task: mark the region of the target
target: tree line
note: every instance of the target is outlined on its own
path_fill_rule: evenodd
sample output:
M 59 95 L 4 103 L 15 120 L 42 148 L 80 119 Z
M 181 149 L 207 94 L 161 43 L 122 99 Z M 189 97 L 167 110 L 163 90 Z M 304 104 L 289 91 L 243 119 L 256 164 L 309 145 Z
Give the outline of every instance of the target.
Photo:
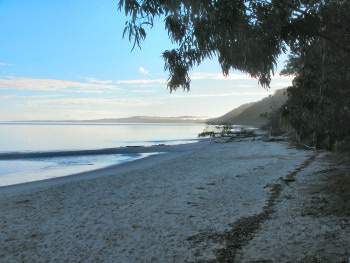
M 228 75 L 231 70 L 239 70 L 257 79 L 263 88 L 268 88 L 280 54 L 289 51 L 289 59 L 282 74 L 295 76 L 292 86 L 287 89 L 288 99 L 285 105 L 277 111 L 281 118 L 281 127 L 294 133 L 301 142 L 317 148 L 337 149 L 349 147 L 350 133 L 350 1 L 346 0 L 188 0 L 181 1 L 167 0 L 119 0 L 119 10 L 124 11 L 129 19 L 126 23 L 124 35 L 134 42 L 134 47 L 141 44 L 146 35 L 147 28 L 152 28 L 156 18 L 164 18 L 165 26 L 172 41 L 178 45 L 176 49 L 163 51 L 165 67 L 169 72 L 168 86 L 171 92 L 180 88 L 190 90 L 189 71 L 204 60 L 217 57 L 224 75 Z

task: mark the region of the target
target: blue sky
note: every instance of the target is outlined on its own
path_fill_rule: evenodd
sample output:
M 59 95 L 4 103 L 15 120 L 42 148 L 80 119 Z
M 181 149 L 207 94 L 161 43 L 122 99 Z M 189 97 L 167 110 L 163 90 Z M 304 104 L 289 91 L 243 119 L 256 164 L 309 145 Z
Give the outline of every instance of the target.
M 272 87 L 268 92 L 259 86 L 258 81 L 238 72 L 232 72 L 228 78 L 223 77 L 216 59 L 206 61 L 191 72 L 191 92 L 178 91 L 171 93 L 166 87 L 168 73 L 164 71 L 164 63 L 161 57 L 162 52 L 173 47 L 164 29 L 163 20 L 158 21 L 153 29 L 147 31 L 148 35 L 140 51 L 137 47 L 131 53 L 132 45 L 127 39 L 122 40 L 122 34 L 127 18 L 117 10 L 118 0 L 77 0 L 73 1 L 63 0 L 0 0 L 0 121 L 19 120 L 48 120 L 119 118 L 139 115 L 146 116 L 183 116 L 214 117 L 222 115 L 241 104 L 262 99 L 275 91 L 291 84 L 291 78 L 286 78 L 276 75 L 272 82 Z M 280 62 L 279 69 L 284 65 Z

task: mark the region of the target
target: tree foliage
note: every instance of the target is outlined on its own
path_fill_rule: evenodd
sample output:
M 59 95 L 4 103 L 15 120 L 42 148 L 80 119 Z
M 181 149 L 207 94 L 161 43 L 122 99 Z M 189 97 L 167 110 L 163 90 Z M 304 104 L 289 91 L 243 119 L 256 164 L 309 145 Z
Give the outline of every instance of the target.
M 284 118 L 284 125 L 295 132 L 299 140 L 314 147 L 332 149 L 335 143 L 342 141 L 345 137 L 350 135 L 350 53 L 349 49 L 350 37 L 350 1 L 327 1 L 327 3 L 320 8 L 318 13 L 320 20 L 321 29 L 318 33 L 318 37 L 303 39 L 293 45 L 291 49 L 292 53 L 286 67 L 282 73 L 296 75 L 292 86 L 288 90 L 289 99 L 283 112 Z
M 164 18 L 165 26 L 171 40 L 177 44 L 178 48 L 171 50 L 164 51 L 165 69 L 169 71 L 168 87 L 172 90 L 180 88 L 189 89 L 190 85 L 189 70 L 198 65 L 205 59 L 217 56 L 224 75 L 228 75 L 231 69 L 236 69 L 249 74 L 253 77 L 258 79 L 261 86 L 268 87 L 275 68 L 278 56 L 285 51 L 287 46 L 292 46 L 301 39 L 308 39 L 317 35 L 320 28 L 319 9 L 324 1 L 318 0 L 184 0 L 180 1 L 174 0 L 119 0 L 119 9 L 124 11 L 131 18 L 126 23 L 124 34 L 134 41 L 134 46 L 139 45 L 146 36 L 146 26 L 152 27 L 156 18 Z
M 179 88 L 190 89 L 189 71 L 205 59 L 217 57 L 224 75 L 228 75 L 231 69 L 235 69 L 248 73 L 264 87 L 268 88 L 275 68 L 278 56 L 288 48 L 292 52 L 283 74 L 295 75 L 293 86 L 288 89 L 289 98 L 281 113 L 284 126 L 296 133 L 300 141 L 313 146 L 331 149 L 336 143 L 342 141 L 350 132 L 350 0 L 179 0 L 119 0 L 119 7 L 130 19 L 126 24 L 124 35 L 134 42 L 134 46 L 139 45 L 146 36 L 146 26 L 152 27 L 156 18 L 164 18 L 165 26 L 171 40 L 178 45 L 176 49 L 164 51 L 165 69 L 169 71 L 168 87 L 171 91 Z

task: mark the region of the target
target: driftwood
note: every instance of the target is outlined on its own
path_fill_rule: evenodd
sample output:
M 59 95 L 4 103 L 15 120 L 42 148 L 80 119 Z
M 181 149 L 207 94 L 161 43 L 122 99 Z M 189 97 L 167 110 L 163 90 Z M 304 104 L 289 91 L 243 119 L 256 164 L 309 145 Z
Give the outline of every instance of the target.
M 258 136 L 253 130 L 249 130 L 241 128 L 234 128 L 233 126 L 229 125 L 225 125 L 223 126 L 217 126 L 215 127 L 217 131 L 205 131 L 199 134 L 198 137 L 209 137 L 214 138 L 214 142 L 230 142 L 242 139 L 251 138 L 253 138 L 253 142 Z

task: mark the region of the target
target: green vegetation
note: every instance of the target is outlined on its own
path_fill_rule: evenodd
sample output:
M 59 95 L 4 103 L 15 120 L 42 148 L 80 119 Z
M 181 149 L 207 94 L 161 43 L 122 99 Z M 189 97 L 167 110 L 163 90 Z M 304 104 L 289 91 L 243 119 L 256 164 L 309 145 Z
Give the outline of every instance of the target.
M 235 109 L 220 117 L 208 120 L 208 124 L 214 124 L 212 125 L 221 124 L 225 124 L 225 123 L 237 125 L 248 125 L 258 127 L 266 125 L 268 121 L 268 117 L 275 109 L 279 109 L 287 101 L 286 89 L 276 90 L 275 95 L 271 95 L 266 98 L 262 99 L 261 101 L 245 104 Z
M 321 186 L 315 186 L 310 192 L 312 200 L 304 206 L 303 214 L 317 217 L 321 215 L 333 215 L 342 217 L 346 217 L 350 216 L 350 169 L 341 171 L 340 172 L 338 168 L 336 172 L 331 170 L 323 172 L 327 172 L 327 176 L 323 182 L 322 180 Z
M 229 124 L 224 124 L 222 125 L 218 125 L 214 127 L 208 126 L 203 132 L 198 135 L 199 138 L 204 137 L 218 138 L 223 140 L 226 142 L 230 142 L 236 139 L 239 139 L 252 137 L 256 137 L 256 133 L 252 130 L 248 130 L 243 128 L 234 127 L 233 125 Z
M 283 74 L 295 76 L 292 87 L 287 89 L 288 99 L 284 107 L 277 109 L 275 114 L 266 115 L 275 127 L 277 119 L 282 129 L 292 132 L 301 143 L 317 148 L 334 149 L 350 149 L 349 138 L 350 126 L 350 1 L 346 0 L 285 0 L 281 1 L 277 0 L 206 0 L 202 1 L 192 0 L 173 1 L 153 0 L 119 0 L 119 7 L 130 19 L 126 24 L 124 35 L 128 35 L 130 40 L 134 40 L 134 48 L 146 37 L 146 26 L 152 27 L 156 18 L 165 17 L 165 26 L 168 31 L 169 37 L 179 48 L 164 52 L 165 68 L 170 73 L 168 85 L 171 91 L 181 88 L 189 90 L 190 86 L 189 72 L 193 67 L 202 63 L 205 59 L 217 57 L 224 75 L 228 75 L 230 70 L 237 69 L 258 79 L 263 88 L 268 88 L 279 55 L 289 48 L 290 57 Z M 243 116 L 244 106 L 241 113 L 236 116 Z
M 245 125 L 249 125 L 250 123 L 243 122 L 243 123 L 236 120 L 238 118 L 242 119 L 239 116 L 247 109 L 248 109 L 256 103 L 252 102 L 251 103 L 247 103 L 240 106 L 227 113 L 222 116 L 217 118 L 213 118 L 208 120 L 207 123 L 211 125 L 221 125 L 226 123 L 240 125 L 240 124 Z
M 139 44 L 145 39 L 147 34 L 145 28 L 152 27 L 156 18 L 164 18 L 165 26 L 172 41 L 177 44 L 178 48 L 164 51 L 165 68 L 170 74 L 168 86 L 172 91 L 179 88 L 190 89 L 189 71 L 195 66 L 200 64 L 206 59 L 216 56 L 224 74 L 228 75 L 230 70 L 236 69 L 249 74 L 253 77 L 259 79 L 259 83 L 264 87 L 268 87 L 276 65 L 278 57 L 281 53 L 286 51 L 287 47 L 292 47 L 298 43 L 305 44 L 312 38 L 322 38 L 331 43 L 335 41 L 323 33 L 323 21 L 320 16 L 320 11 L 327 2 L 337 2 L 342 3 L 347 1 L 325 1 L 321 0 L 305 1 L 285 0 L 281 1 L 273 0 L 268 1 L 254 0 L 205 0 L 201 1 L 193 0 L 165 1 L 161 0 L 119 0 L 119 7 L 130 19 L 127 23 L 123 35 L 134 41 L 134 47 Z M 346 49 L 347 45 L 342 47 Z
M 350 170 L 346 170 L 348 171 L 341 172 L 334 175 L 329 175 L 329 183 L 327 186 L 326 191 L 331 194 L 333 198 L 327 206 L 328 210 L 333 214 L 343 216 L 350 216 Z
M 282 111 L 284 128 L 294 132 L 298 139 L 305 144 L 318 148 L 333 149 L 337 145 L 345 148 L 350 146 L 349 141 L 347 146 L 344 140 L 350 133 L 350 51 L 349 47 L 350 39 L 350 1 L 327 1 L 321 5 L 318 11 L 320 27 L 319 36 L 311 38 L 301 39 L 299 43 L 295 43 L 291 48 L 292 53 L 283 74 L 292 74 L 296 76 L 293 82 L 293 86 L 287 89 L 289 98 L 286 104 L 286 108 Z
M 328 181 L 326 186 L 324 190 L 332 196 L 331 201 L 326 205 L 329 213 L 341 216 L 350 216 L 350 150 L 346 151 L 341 153 L 337 153 L 336 158 L 339 166 L 348 167 L 344 169 L 343 167 L 341 171 L 335 173 L 331 173 L 328 177 Z
M 350 217 L 350 152 L 343 152 L 341 153 L 330 154 L 328 157 L 334 160 L 335 166 L 326 170 L 320 171 L 322 175 L 316 184 L 308 189 L 311 196 L 310 200 L 304 204 L 303 214 L 317 217 L 321 215 L 333 215 L 343 217 Z

